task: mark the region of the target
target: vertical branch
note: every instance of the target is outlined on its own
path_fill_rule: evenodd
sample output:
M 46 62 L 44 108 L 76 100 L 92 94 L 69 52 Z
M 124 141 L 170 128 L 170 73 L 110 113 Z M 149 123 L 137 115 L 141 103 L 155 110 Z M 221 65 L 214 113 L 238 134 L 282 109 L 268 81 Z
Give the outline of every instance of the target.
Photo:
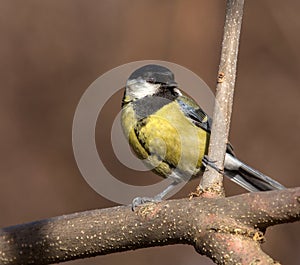
M 236 76 L 238 50 L 241 27 L 243 12 L 244 0 L 227 0 L 226 15 L 223 38 L 217 85 L 216 92 L 216 98 L 213 117 L 213 122 L 208 155 L 211 161 L 215 161 L 216 165 L 222 170 L 224 166 L 224 161 L 228 139 L 233 100 L 234 88 Z M 205 173 L 201 180 L 200 189 L 203 192 L 207 192 L 211 193 L 215 196 L 224 196 L 223 180 L 223 176 L 214 170 L 209 169 Z

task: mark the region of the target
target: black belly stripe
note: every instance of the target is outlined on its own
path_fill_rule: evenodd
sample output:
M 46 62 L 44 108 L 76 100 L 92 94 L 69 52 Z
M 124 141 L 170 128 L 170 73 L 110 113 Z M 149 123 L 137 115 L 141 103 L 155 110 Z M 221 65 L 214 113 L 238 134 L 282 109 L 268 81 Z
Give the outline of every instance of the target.
M 164 163 L 168 165 L 171 169 L 175 169 L 176 167 L 177 166 L 173 164 L 168 162 L 167 160 L 161 158 L 161 157 L 154 153 L 151 153 L 145 146 L 145 142 L 141 140 L 139 136 L 139 132 L 141 129 L 141 128 L 145 126 L 147 122 L 147 118 L 143 118 L 145 119 L 141 119 L 137 124 L 134 129 L 135 134 L 138 141 L 143 148 L 149 156 L 153 156 L 154 155 L 158 157 L 159 161 Z

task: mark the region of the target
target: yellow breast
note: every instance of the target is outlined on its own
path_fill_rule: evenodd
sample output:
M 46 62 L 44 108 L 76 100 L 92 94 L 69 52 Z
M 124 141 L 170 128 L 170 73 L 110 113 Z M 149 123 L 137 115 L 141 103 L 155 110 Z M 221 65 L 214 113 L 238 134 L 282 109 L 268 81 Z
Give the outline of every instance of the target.
M 153 114 L 139 122 L 135 121 L 133 109 L 129 107 L 124 109 L 122 115 L 123 126 L 125 133 L 129 138 L 129 142 L 136 154 L 142 159 L 146 159 L 149 164 L 156 166 L 154 170 L 157 174 L 167 177 L 175 167 L 182 174 L 189 176 L 194 176 L 198 174 L 202 163 L 202 159 L 207 149 L 208 139 L 207 133 L 202 129 L 194 125 L 182 112 L 178 103 L 175 101 L 166 105 Z

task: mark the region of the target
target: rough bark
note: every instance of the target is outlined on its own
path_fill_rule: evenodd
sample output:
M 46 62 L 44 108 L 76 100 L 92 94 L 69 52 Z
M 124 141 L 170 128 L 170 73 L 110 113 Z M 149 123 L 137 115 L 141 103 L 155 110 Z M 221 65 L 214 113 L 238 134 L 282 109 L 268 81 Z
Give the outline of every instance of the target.
M 293 222 L 300 219 L 300 188 L 279 191 L 250 193 L 237 196 L 224 198 L 196 198 L 165 201 L 157 204 L 147 204 L 138 208 L 136 212 L 132 212 L 130 206 L 123 206 L 106 209 L 77 213 L 6 228 L 0 230 L 0 264 L 49 264 L 87 257 L 112 253 L 147 247 L 175 244 L 188 244 L 194 246 L 199 253 L 204 254 L 211 258 L 218 264 L 275 264 L 272 259 L 260 249 L 260 245 L 264 240 L 264 232 L 267 227 L 282 223 Z

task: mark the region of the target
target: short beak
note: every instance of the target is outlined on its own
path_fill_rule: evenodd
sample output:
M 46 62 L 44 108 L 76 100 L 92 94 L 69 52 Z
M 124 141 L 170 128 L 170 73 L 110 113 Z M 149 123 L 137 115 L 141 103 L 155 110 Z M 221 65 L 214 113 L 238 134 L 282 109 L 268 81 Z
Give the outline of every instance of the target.
M 169 82 L 167 84 L 168 87 L 177 87 L 178 86 L 177 82 L 173 81 Z

